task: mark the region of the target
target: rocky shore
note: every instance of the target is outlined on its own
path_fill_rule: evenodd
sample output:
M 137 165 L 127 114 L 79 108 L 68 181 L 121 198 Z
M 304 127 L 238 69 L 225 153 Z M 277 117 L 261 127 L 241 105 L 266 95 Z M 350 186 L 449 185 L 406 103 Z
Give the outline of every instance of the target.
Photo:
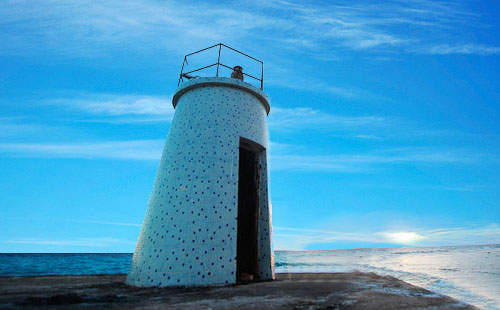
M 381 276 L 371 273 L 353 272 L 349 273 L 299 274 L 277 274 L 275 281 L 257 282 L 228 286 L 188 288 L 184 287 L 166 288 L 143 288 L 131 287 L 125 284 L 125 275 L 44 276 L 32 277 L 0 277 L 0 309 L 297 309 L 465 309 L 477 309 L 447 296 L 440 295 L 389 276 Z

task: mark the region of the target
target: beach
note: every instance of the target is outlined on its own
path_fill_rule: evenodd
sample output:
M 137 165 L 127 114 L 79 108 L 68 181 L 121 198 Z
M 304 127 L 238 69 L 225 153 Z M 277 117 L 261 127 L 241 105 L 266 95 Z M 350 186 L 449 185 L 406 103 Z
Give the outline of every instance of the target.
M 349 272 L 345 273 L 277 273 L 275 281 L 255 282 L 226 286 L 198 287 L 152 287 L 144 288 L 125 285 L 126 274 L 96 275 L 18 276 L 0 277 L 0 309 L 166 309 L 242 309 L 426 309 L 478 309 L 470 305 L 410 284 L 390 276 L 382 276 L 372 273 Z

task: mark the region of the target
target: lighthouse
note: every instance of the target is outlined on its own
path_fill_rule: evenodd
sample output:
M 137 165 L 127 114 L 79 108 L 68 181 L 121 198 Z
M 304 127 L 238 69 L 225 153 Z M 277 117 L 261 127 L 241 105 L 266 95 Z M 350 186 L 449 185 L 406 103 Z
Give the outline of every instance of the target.
M 172 103 L 175 111 L 156 176 L 127 280 L 127 284 L 139 286 L 194 286 L 232 284 L 242 281 L 259 280 L 270 280 L 274 278 L 274 262 L 272 250 L 272 237 L 271 208 L 269 192 L 267 117 L 270 111 L 269 99 L 263 90 L 263 62 L 222 44 L 218 44 L 185 56 L 177 88 L 173 96 Z M 225 49 L 256 62 L 261 70 L 260 77 L 248 74 L 237 64 L 224 64 L 220 55 Z M 217 63 L 185 73 L 189 57 L 210 49 L 218 49 Z M 201 77 L 194 75 L 210 69 L 216 70 L 215 74 Z M 234 73 L 223 76 L 222 69 L 231 69 Z

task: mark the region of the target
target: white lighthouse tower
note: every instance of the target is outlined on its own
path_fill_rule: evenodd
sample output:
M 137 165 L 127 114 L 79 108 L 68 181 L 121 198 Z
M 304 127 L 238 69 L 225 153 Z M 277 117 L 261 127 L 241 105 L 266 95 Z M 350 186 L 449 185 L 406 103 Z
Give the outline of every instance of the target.
M 263 68 L 263 62 L 218 43 L 210 48 L 219 49 L 219 57 L 216 64 L 186 73 L 181 72 L 179 85 L 173 97 L 174 115 L 163 152 L 130 270 L 127 279 L 128 284 L 140 286 L 177 286 L 229 284 L 242 280 L 267 280 L 275 278 L 271 242 L 272 225 L 268 186 L 268 136 L 266 119 L 270 110 L 269 99 L 263 91 L 263 70 L 260 79 L 242 72 L 240 67 L 227 66 L 220 61 L 221 50 L 230 49 L 254 60 Z M 211 77 L 192 77 L 191 73 L 217 66 L 217 72 Z M 220 77 L 219 70 L 225 68 L 235 69 L 229 77 Z M 243 76 L 256 80 L 260 88 L 242 80 Z M 193 53 L 185 57 L 183 65 Z

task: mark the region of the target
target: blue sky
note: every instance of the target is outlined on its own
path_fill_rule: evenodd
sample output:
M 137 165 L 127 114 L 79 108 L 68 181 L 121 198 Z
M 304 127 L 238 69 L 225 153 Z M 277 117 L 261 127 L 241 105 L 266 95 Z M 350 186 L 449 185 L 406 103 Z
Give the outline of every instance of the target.
M 441 1 L 419 0 L 391 1 L 296 1 L 220 2 L 216 5 L 206 1 L 55 1 L 1 1 L 0 6 L 0 227 L 0 252 L 133 252 L 173 112 L 171 104 L 184 54 L 221 42 L 265 61 L 264 89 L 271 99 L 271 112 L 269 117 L 271 181 L 275 249 L 314 249 L 450 245 L 500 243 L 500 26 L 498 1 Z M 228 63 L 233 61 L 235 55 L 225 54 Z M 210 54 L 199 59 L 199 63 L 210 60 Z M 245 65 L 247 73 L 256 69 Z

